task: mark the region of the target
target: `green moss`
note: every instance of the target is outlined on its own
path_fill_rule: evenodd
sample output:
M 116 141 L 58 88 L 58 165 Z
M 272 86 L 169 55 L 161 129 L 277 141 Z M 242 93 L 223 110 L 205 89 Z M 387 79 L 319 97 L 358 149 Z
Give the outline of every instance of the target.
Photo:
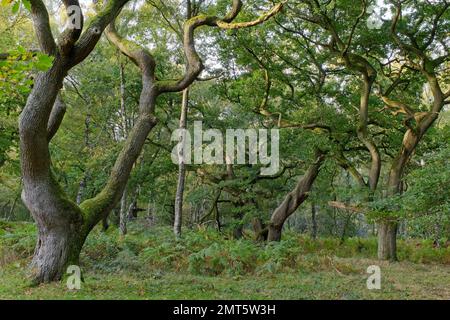
M 89 230 L 100 220 L 99 214 L 101 214 L 105 207 L 111 200 L 114 196 L 114 193 L 111 188 L 105 188 L 96 197 L 87 200 L 80 204 L 80 208 L 84 217 L 85 225 Z

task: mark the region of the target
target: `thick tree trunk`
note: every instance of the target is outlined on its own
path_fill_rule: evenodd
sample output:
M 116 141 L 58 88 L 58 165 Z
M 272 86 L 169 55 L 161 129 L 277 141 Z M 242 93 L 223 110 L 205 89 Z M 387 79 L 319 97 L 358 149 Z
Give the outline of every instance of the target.
M 175 215 L 174 218 L 174 224 L 173 228 L 176 238 L 181 236 L 183 201 L 184 189 L 185 185 L 186 167 L 184 156 L 185 151 L 183 144 L 178 151 L 179 163 L 179 167 L 177 187 L 175 199 L 174 210 Z M 187 87 L 183 92 L 181 112 L 179 125 L 179 129 L 186 129 L 187 123 L 188 102 L 189 98 L 189 90 Z
M 429 64 L 424 63 L 424 67 L 421 71 L 430 87 L 434 100 L 430 112 L 426 113 L 424 117 L 417 117 L 420 113 L 414 113 L 413 117 L 416 123 L 413 127 L 407 124 L 408 120 L 405 121 L 405 124 L 408 128 L 403 138 L 402 145 L 399 152 L 393 162 L 389 173 L 388 188 L 388 196 L 393 196 L 402 192 L 402 180 L 405 169 L 419 142 L 435 121 L 445 104 L 445 97 L 442 91 L 436 75 L 434 72 L 435 67 L 431 68 L 433 70 L 429 70 Z M 397 260 L 396 249 L 396 240 L 398 225 L 398 220 L 390 221 L 386 219 L 378 222 L 378 258 L 384 260 Z
M 64 274 L 69 265 L 78 265 L 79 254 L 89 231 L 84 224 L 84 216 L 78 207 L 72 202 L 62 197 L 61 192 L 50 178 L 50 182 L 41 181 L 31 188 L 29 183 L 25 184 L 22 196 L 23 202 L 30 211 L 37 225 L 38 233 L 37 241 L 35 250 L 31 265 L 31 270 L 32 282 L 37 283 L 48 282 L 60 279 Z
M 396 243 L 396 239 L 398 226 L 398 221 L 383 221 L 378 223 L 378 258 L 381 260 L 386 260 L 397 261 Z
M 325 158 L 323 154 L 319 153 L 315 163 L 310 166 L 304 175 L 299 181 L 295 189 L 290 192 L 272 215 L 269 226 L 268 241 L 280 241 L 283 227 L 286 220 L 307 198 L 314 182 L 320 170 L 320 168 Z
M 156 96 L 154 92 L 145 90 L 141 98 L 146 107 L 141 109 L 141 113 L 122 150 L 117 159 L 106 186 L 97 196 L 82 203 L 79 207 L 67 198 L 51 175 L 48 145 L 48 136 L 43 125 L 48 117 L 58 89 L 58 79 L 49 70 L 49 73 L 37 76 L 35 87 L 22 114 L 20 122 L 22 173 L 23 174 L 24 188 L 22 195 L 23 200 L 37 224 L 39 233 L 37 245 L 32 265 L 32 274 L 36 283 L 59 280 L 65 271 L 66 266 L 77 263 L 79 254 L 85 239 L 94 226 L 106 216 L 112 210 L 119 200 L 134 163 L 139 155 L 149 133 L 156 123 L 152 114 Z M 43 106 L 47 106 L 46 115 L 36 114 L 37 110 Z
M 59 220 L 59 225 L 55 226 L 39 225 L 37 243 L 31 265 L 31 270 L 34 283 L 50 282 L 56 279 L 60 279 L 65 273 L 69 265 L 79 265 L 79 255 L 84 243 L 85 239 L 82 234 L 79 224 L 75 224 L 68 221 L 63 222 Z

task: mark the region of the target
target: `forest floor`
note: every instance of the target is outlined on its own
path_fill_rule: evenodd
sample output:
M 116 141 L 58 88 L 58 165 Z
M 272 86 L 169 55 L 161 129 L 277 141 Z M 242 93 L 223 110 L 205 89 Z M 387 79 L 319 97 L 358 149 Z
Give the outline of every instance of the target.
M 169 228 L 148 228 L 138 225 L 131 226 L 129 235 L 122 237 L 117 236 L 117 230 L 112 228 L 105 233 L 97 229 L 89 237 L 81 257 L 81 266 L 85 279 L 80 290 L 68 290 L 64 281 L 32 287 L 27 278 L 27 268 L 35 241 L 35 227 L 30 223 L 8 223 L 0 221 L 0 299 L 450 299 L 450 248 L 435 248 L 427 241 L 399 241 L 399 262 L 392 263 L 375 260 L 376 239 L 351 238 L 342 243 L 335 239 L 319 239 L 315 241 L 295 233 L 287 233 L 281 243 L 268 246 L 261 245 L 251 240 L 227 240 L 217 232 L 205 230 L 187 231 L 182 240 L 174 241 Z M 381 290 L 368 290 L 366 284 L 369 275 L 366 271 L 369 265 L 378 265 L 381 269 Z

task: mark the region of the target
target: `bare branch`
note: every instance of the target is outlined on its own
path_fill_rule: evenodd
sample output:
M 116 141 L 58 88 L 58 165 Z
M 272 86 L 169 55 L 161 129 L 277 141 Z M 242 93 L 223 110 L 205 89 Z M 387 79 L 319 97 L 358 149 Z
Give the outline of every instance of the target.
M 186 21 L 184 28 L 183 44 L 186 61 L 186 69 L 185 74 L 180 80 L 172 81 L 158 81 L 157 84 L 160 92 L 175 92 L 184 90 L 187 87 L 200 75 L 204 67 L 202 62 L 195 48 L 194 35 L 195 30 L 202 26 L 206 26 L 217 27 L 225 29 L 237 29 L 255 26 L 266 21 L 279 12 L 282 8 L 284 3 L 280 3 L 276 5 L 270 10 L 254 21 L 239 23 L 232 23 L 239 13 L 242 7 L 242 2 L 239 0 L 233 0 L 232 10 L 222 19 L 215 16 L 196 16 Z

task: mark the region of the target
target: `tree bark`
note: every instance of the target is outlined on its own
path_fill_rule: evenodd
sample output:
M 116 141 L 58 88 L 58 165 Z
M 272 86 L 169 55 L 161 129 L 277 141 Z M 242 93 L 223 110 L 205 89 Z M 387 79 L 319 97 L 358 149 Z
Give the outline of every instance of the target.
M 87 183 L 87 178 L 86 173 L 85 173 L 79 184 L 79 186 L 76 198 L 76 204 L 79 205 L 81 204 Z
M 121 235 L 126 235 L 127 233 L 127 212 L 128 214 L 127 207 L 127 189 L 125 188 L 122 195 L 120 203 L 119 226 L 119 231 Z
M 324 154 L 319 152 L 316 160 L 308 169 L 304 175 L 299 181 L 296 186 L 285 198 L 278 208 L 273 213 L 269 225 L 268 241 L 280 241 L 282 232 L 283 226 L 287 218 L 296 211 L 296 210 L 308 197 L 310 191 L 315 180 L 318 175 L 321 166 L 325 158 Z
M 383 221 L 378 224 L 378 258 L 381 260 L 388 260 L 395 261 L 397 260 L 396 243 L 396 238 L 398 225 L 398 221 Z

